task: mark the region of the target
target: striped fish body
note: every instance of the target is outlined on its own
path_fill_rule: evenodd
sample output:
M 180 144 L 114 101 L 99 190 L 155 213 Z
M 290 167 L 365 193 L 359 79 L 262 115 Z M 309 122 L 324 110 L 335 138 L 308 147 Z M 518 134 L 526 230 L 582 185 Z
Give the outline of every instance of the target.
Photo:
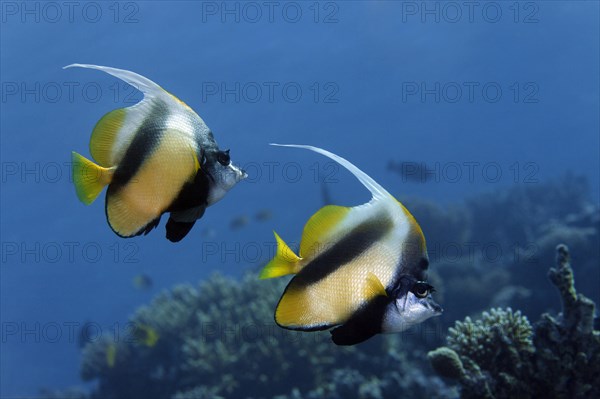
M 420 284 L 425 284 L 428 261 L 425 240 L 420 227 L 408 210 L 368 176 L 346 160 L 324 150 L 307 146 L 295 146 L 312 150 L 332 158 L 350 170 L 373 194 L 373 199 L 368 203 L 351 208 L 329 205 L 322 208 L 310 218 L 304 228 L 298 256 L 294 254 L 277 235 L 278 247 L 276 256 L 262 271 L 261 278 L 275 277 L 287 274 L 296 274 L 288 285 L 277 306 L 275 313 L 275 321 L 284 328 L 307 331 L 321 330 L 346 324 L 351 326 L 350 343 L 376 333 L 398 331 L 409 325 L 411 320 L 397 320 L 390 317 L 398 297 L 406 297 L 409 290 Z
M 77 193 L 81 201 L 87 204 L 91 204 L 108 183 L 105 207 L 108 223 L 115 233 L 123 237 L 131 237 L 148 232 L 158 225 L 161 215 L 166 212 L 172 212 L 167 225 L 167 237 L 172 241 L 179 241 L 188 233 L 195 221 L 203 215 L 205 208 L 221 199 L 229 189 L 245 177 L 245 173 L 231 163 L 228 152 L 220 151 L 212 133 L 202 119 L 188 106 L 150 80 L 132 72 L 113 68 L 90 65 L 75 64 L 70 66 L 98 69 L 117 77 L 132 85 L 144 93 L 144 99 L 133 106 L 108 112 L 95 126 L 90 143 L 90 152 L 97 165 L 74 152 L 73 157 L 73 175 Z

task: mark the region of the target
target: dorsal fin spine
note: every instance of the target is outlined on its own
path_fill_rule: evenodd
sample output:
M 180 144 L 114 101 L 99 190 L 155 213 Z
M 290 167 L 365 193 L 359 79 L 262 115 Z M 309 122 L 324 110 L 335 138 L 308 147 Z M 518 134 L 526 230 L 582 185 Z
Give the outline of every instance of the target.
M 385 189 L 369 176 L 357 167 L 347 160 L 326 150 L 316 147 L 307 145 L 285 144 L 280 144 L 272 143 L 269 145 L 284 147 L 290 147 L 307 149 L 321 154 L 335 161 L 344 167 L 354 175 L 372 194 L 374 199 L 382 199 L 391 196 Z

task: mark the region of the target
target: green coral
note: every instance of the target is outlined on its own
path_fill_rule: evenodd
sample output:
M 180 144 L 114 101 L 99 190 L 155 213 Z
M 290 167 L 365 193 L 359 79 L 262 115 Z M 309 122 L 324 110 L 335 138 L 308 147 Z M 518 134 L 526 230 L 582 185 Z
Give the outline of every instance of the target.
M 568 247 L 560 244 L 557 248 L 557 267 L 550 269 L 548 276 L 559 292 L 563 305 L 562 312 L 556 319 L 545 313 L 533 330 L 527 318 L 518 311 L 495 309 L 483 313 L 482 319 L 474 322 L 468 316 L 464 322 L 457 321 L 447 337 L 448 347 L 443 347 L 429 353 L 429 359 L 435 371 L 442 376 L 458 380 L 462 387 L 461 396 L 465 398 L 493 398 L 516 397 L 524 398 L 545 397 L 551 398 L 582 397 L 600 397 L 600 332 L 593 329 L 595 303 L 575 290 L 573 270 L 570 265 Z M 460 373 L 457 357 L 465 370 Z

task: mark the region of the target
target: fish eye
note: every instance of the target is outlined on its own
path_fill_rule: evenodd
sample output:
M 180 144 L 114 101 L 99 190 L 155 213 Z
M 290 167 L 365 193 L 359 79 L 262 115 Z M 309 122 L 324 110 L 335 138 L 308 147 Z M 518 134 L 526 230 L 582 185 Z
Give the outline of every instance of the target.
M 225 166 L 229 165 L 230 161 L 230 157 L 229 152 L 231 150 L 227 150 L 225 151 L 220 151 L 217 155 L 217 160 L 221 165 Z
M 427 297 L 429 293 L 434 291 L 433 287 L 430 285 L 424 282 L 416 282 L 411 291 L 416 296 L 419 298 L 423 298 Z

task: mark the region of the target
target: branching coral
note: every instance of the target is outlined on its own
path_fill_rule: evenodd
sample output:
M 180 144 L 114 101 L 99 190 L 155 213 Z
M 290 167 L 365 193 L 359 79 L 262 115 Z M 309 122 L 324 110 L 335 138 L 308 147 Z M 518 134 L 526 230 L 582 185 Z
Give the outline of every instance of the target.
M 595 303 L 575 290 L 573 273 L 569 260 L 568 248 L 560 244 L 557 248 L 557 268 L 551 268 L 548 274 L 550 279 L 559 291 L 562 302 L 562 313 L 556 318 L 544 313 L 540 322 L 536 325 L 534 342 L 537 349 L 537 355 L 535 361 L 536 376 L 541 381 L 546 381 L 546 384 L 540 384 L 539 392 L 550 397 L 600 397 L 600 331 L 594 331 Z
M 528 320 L 517 311 L 494 309 L 484 313 L 482 319 L 474 322 L 468 316 L 464 322 L 456 322 L 455 328 L 449 328 L 448 346 L 430 352 L 428 356 L 435 371 L 442 376 L 458 380 L 462 386 L 461 396 L 466 398 L 543 397 L 600 397 L 600 332 L 593 329 L 595 306 L 593 302 L 575 291 L 573 273 L 569 261 L 569 254 L 566 246 L 560 244 L 557 248 L 557 267 L 550 269 L 548 276 L 559 292 L 563 305 L 562 312 L 556 319 L 545 313 L 536 325 L 533 332 Z
M 494 397 L 493 392 L 499 393 L 498 397 L 521 396 L 528 393 L 528 387 L 519 381 L 518 376 L 526 370 L 523 370 L 533 349 L 531 338 L 532 328 L 526 317 L 509 309 L 493 309 L 489 312 L 484 312 L 482 319 L 474 322 L 468 317 L 463 322 L 457 321 L 454 328 L 449 328 L 448 347 L 443 347 L 429 353 L 428 356 L 435 371 L 442 376 L 459 380 L 466 388 L 463 392 L 463 397 Z M 491 375 L 500 377 L 495 379 L 487 378 Z
M 506 310 L 498 309 L 492 309 L 488 312 L 483 312 L 482 319 L 474 322 L 468 317 L 463 322 L 457 321 L 454 327 L 449 329 L 448 343 L 449 347 L 474 361 L 486 370 L 493 371 L 495 368 L 505 366 L 497 362 L 503 357 L 505 351 L 515 352 L 508 356 L 513 359 L 518 359 L 520 354 L 533 351 L 533 345 L 531 340 L 532 328 L 527 318 L 518 311 L 514 312 L 510 308 Z

